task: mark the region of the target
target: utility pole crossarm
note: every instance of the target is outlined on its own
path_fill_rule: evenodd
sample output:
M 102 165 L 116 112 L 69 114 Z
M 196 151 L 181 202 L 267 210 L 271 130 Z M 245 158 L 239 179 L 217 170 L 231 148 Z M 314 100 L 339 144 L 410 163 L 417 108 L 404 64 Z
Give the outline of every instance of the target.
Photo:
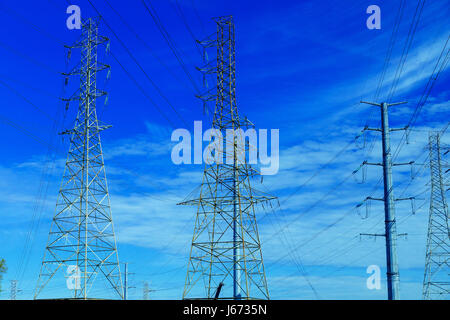
M 383 198 L 378 198 L 370 197 L 365 198 L 368 200 L 382 201 L 386 200 Z
M 386 104 L 390 107 L 390 106 L 394 106 L 409 103 L 406 101 L 402 101 L 404 102 L 390 103 Z
M 381 237 L 386 237 L 386 234 L 382 233 L 383 234 L 377 233 L 360 233 L 360 236 L 366 236 Z
M 380 107 L 382 105 L 380 104 L 371 102 L 361 101 L 359 102 L 361 103 L 371 105 Z
M 378 128 L 374 128 L 366 127 L 363 129 L 369 131 L 374 131 L 381 132 L 382 130 Z
M 377 103 L 364 101 L 360 101 L 360 103 L 362 103 L 375 106 L 382 107 L 383 103 Z M 385 103 L 387 107 L 394 106 L 409 103 L 406 101 L 402 101 L 404 102 L 390 103 Z

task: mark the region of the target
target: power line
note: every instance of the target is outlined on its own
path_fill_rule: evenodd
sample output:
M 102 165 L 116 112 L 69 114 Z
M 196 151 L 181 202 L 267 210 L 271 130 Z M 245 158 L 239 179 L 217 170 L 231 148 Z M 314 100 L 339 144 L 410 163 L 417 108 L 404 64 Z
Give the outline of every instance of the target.
M 189 71 L 188 71 L 186 66 L 181 56 L 179 51 L 173 41 L 170 35 L 167 31 L 163 25 L 150 1 L 148 6 L 145 0 L 141 1 L 144 6 L 146 10 L 152 18 L 159 31 L 166 42 L 182 68 L 184 72 L 188 78 L 196 92 L 200 94 L 200 90 Z
M 150 102 L 163 117 L 171 126 L 175 128 L 176 127 L 174 123 L 167 117 L 160 108 L 154 101 L 147 93 L 144 89 L 139 83 L 128 71 L 112 52 L 110 52 L 110 53 L 113 58 L 119 65 L 127 76 L 135 85 Z
M 184 26 L 194 41 L 196 48 L 201 56 L 203 55 L 202 51 L 197 41 L 198 41 L 198 39 L 194 34 L 191 28 L 190 27 L 188 22 L 186 18 L 180 5 L 178 0 L 173 1 L 170 2 L 174 5 L 174 8 L 176 12 L 182 21 Z
M 187 122 L 184 119 L 178 112 L 176 109 L 168 99 L 162 92 L 161 90 L 151 78 L 129 49 L 119 37 L 106 20 L 97 9 L 93 4 L 91 0 L 88 1 L 98 15 L 104 22 L 107 27 L 127 53 L 133 61 L 135 63 L 155 89 L 160 96 L 162 97 L 175 113 L 182 122 L 187 126 L 188 126 Z M 116 62 L 118 60 L 115 58 Z
M 52 34 L 45 31 L 40 28 L 35 24 L 30 21 L 26 18 L 21 15 L 14 10 L 7 6 L 6 6 L 5 2 L 2 2 L 0 9 L 2 9 L 6 12 L 13 15 L 20 20 L 21 20 L 21 22 L 30 26 L 34 29 L 40 33 L 45 35 L 48 38 L 54 41 L 55 42 L 59 42 L 60 40 Z
M 414 126 L 423 107 L 426 103 L 433 87 L 440 74 L 442 70 L 444 70 L 449 60 L 450 49 L 448 49 L 445 58 L 441 61 L 448 44 L 450 36 L 448 36 L 440 55 L 424 89 L 424 90 L 419 100 L 409 121 L 406 128 L 409 129 Z M 402 136 L 400 142 L 397 147 L 393 155 L 393 159 L 395 160 L 400 152 L 404 144 L 407 133 L 406 130 Z
M 26 97 L 18 91 L 14 89 L 14 88 L 4 81 L 0 79 L 0 84 L 1 84 L 15 94 L 34 108 L 40 113 L 50 120 L 55 121 L 57 121 L 45 111 L 41 108 L 32 102 Z
M 40 137 L 35 134 L 31 131 L 23 127 L 17 123 L 13 121 L 2 115 L 0 115 L 0 121 L 6 125 L 7 125 L 21 132 L 36 142 L 44 146 L 52 148 L 51 146 Z
M 404 62 L 406 60 L 403 60 L 403 64 Z M 409 49 L 410 44 L 408 47 Z M 416 25 L 417 27 L 417 24 Z M 415 30 L 415 29 L 414 28 L 414 30 Z M 412 37 L 411 36 L 411 38 L 412 38 Z M 389 52 L 389 51 L 388 50 L 388 52 Z
M 304 246 L 315 239 L 319 235 L 323 233 L 325 231 L 334 226 L 339 222 L 345 217 L 349 215 L 345 215 L 339 218 L 334 222 L 324 228 L 320 230 L 316 233 L 310 238 L 306 242 L 302 242 L 302 244 L 298 247 L 300 248 Z M 420 172 L 421 171 L 416 171 L 412 178 L 408 184 L 404 189 L 402 193 L 401 191 L 400 198 L 404 194 L 407 189 L 411 184 Z M 326 243 L 334 242 L 336 238 L 337 237 L 333 237 Z M 426 189 L 425 191 L 418 194 L 416 194 L 416 197 L 423 193 L 427 191 Z M 417 208 L 416 207 L 416 211 L 420 209 L 423 205 L 422 205 Z M 348 213 L 352 212 L 354 209 L 353 207 Z M 309 250 L 309 252 L 313 252 L 316 250 Z M 425 165 L 426 164 L 422 164 L 422 169 Z M 282 257 L 281 259 L 277 260 L 277 262 L 281 261 Z M 410 214 L 410 216 L 414 214 L 414 212 Z M 334 250 L 329 250 L 333 252 L 336 250 L 332 249 Z M 380 222 L 383 220 L 381 218 Z
M 418 1 L 418 3 L 414 15 L 413 20 L 410 26 L 405 44 L 402 51 L 401 58 L 396 70 L 393 83 L 389 92 L 387 100 L 389 103 L 395 93 L 399 80 L 403 71 L 404 66 L 410 50 L 418 25 L 420 21 L 424 6 L 425 0 L 423 1 Z
M 404 11 L 404 7 L 406 3 L 406 0 L 401 0 L 397 13 L 388 46 L 383 66 L 373 100 L 378 100 L 381 93 L 381 89 L 383 85 L 384 79 L 388 68 L 392 53 L 392 51 L 395 45 L 398 32 L 400 24 L 401 23 Z M 365 124 L 368 125 L 368 123 Z
M 317 299 L 321 299 L 318 293 L 316 288 L 313 285 L 306 270 L 305 266 L 300 255 L 297 255 L 297 250 L 294 249 L 292 244 L 289 242 L 288 237 L 286 234 L 288 231 L 287 229 L 287 232 L 282 231 L 281 233 L 282 237 L 280 235 L 280 239 L 288 248 L 288 254 L 283 257 L 290 256 L 291 260 L 297 268 L 305 280 Z M 272 209 L 273 215 L 270 216 L 279 224 L 279 222 L 276 218 L 275 210 Z
M 393 29 L 392 30 L 388 45 L 381 73 L 380 74 L 376 90 L 372 100 L 378 101 L 385 78 L 386 73 L 388 69 L 392 54 L 393 49 L 395 45 L 399 28 L 403 17 L 404 9 L 407 0 L 401 0 L 399 6 L 396 16 Z M 375 139 L 373 136 L 369 144 L 365 157 L 368 157 L 371 153 L 373 149 L 375 143 Z M 375 115 L 375 111 L 371 109 L 369 116 L 364 125 L 364 127 L 368 127 L 370 122 L 374 120 Z
M 121 21 L 136 38 L 137 40 L 141 42 L 152 55 L 167 71 L 172 77 L 184 85 L 186 84 L 168 67 L 168 66 L 154 51 L 142 37 L 140 37 L 138 33 L 132 28 L 118 11 L 110 4 L 109 0 L 105 0 L 105 1 L 112 11 L 119 17 Z
M 45 64 L 34 59 L 27 55 L 22 53 L 6 44 L 0 41 L 0 46 L 17 56 L 34 64 L 45 70 L 50 72 L 51 73 L 58 73 L 56 74 L 60 73 L 54 69 L 46 64 Z
M 272 234 L 269 238 L 264 241 L 264 243 L 271 239 L 284 229 L 288 228 L 289 224 L 290 224 L 296 221 L 304 215 L 311 211 L 320 204 L 338 188 L 341 186 L 351 177 L 357 172 L 361 169 L 362 165 L 360 165 L 360 166 L 349 175 L 348 175 L 342 180 L 337 184 L 333 186 L 333 188 L 328 191 L 320 198 L 311 205 L 305 210 L 304 210 L 299 214 L 291 221 L 289 223 L 285 224 L 285 226 L 280 229 Z
M 8 79 L 8 80 L 16 83 L 21 85 L 34 91 L 36 91 L 51 98 L 59 100 L 61 98 L 57 96 L 44 89 L 35 87 L 34 85 L 30 85 L 29 83 L 19 80 L 16 79 L 4 74 L 2 74 L 1 73 L 0 78 L 4 79 Z
M 205 29 L 202 19 L 201 19 L 194 0 L 191 0 L 191 2 L 192 8 L 198 21 L 199 21 L 200 26 L 204 35 L 205 32 Z
M 295 250 L 297 250 L 305 246 L 309 243 L 314 240 L 323 233 L 336 225 L 347 217 L 349 216 L 349 214 L 355 210 L 355 207 L 354 207 L 341 216 L 336 220 L 331 223 L 318 231 L 305 241 L 303 241 L 300 245 L 295 248 Z M 273 261 L 270 265 L 276 264 L 288 256 L 289 252 L 285 255 L 280 258 L 274 262 Z M 335 241 L 335 237 L 334 237 L 327 242 L 331 242 Z M 405 189 L 402 194 L 406 191 L 406 187 Z M 374 188 L 373 192 L 377 189 L 375 188 Z M 416 175 L 416 177 L 418 173 L 417 171 Z M 382 218 L 380 222 L 383 220 Z M 308 251 L 311 252 L 311 250 Z

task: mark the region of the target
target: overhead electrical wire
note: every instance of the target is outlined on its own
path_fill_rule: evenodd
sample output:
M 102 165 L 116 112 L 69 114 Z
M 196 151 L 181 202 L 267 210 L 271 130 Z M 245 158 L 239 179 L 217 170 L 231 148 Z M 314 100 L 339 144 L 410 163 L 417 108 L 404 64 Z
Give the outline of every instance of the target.
M 19 97 L 30 105 L 40 113 L 50 120 L 54 121 L 56 120 L 45 111 L 41 108 L 32 102 L 26 97 L 18 91 L 16 90 L 10 85 L 4 81 L 0 79 L 0 84 L 1 84 Z
M 160 19 L 155 9 L 151 3 L 151 1 L 148 1 L 148 6 L 145 0 L 141 0 L 141 1 L 145 8 L 148 13 L 151 17 L 165 41 L 176 58 L 195 90 L 198 94 L 201 91 L 198 86 L 194 79 L 187 68 L 186 65 L 181 56 L 181 50 L 177 49 L 176 45 L 170 35 L 165 28 Z
M 138 67 L 145 76 L 148 81 L 150 82 L 157 92 L 163 99 L 171 108 L 177 116 L 183 123 L 184 125 L 189 126 L 186 121 L 179 113 L 174 106 L 169 100 L 166 95 L 164 95 L 160 88 L 148 74 L 133 54 L 112 28 L 96 7 L 93 4 L 91 0 L 87 0 L 92 7 L 103 21 L 106 26 L 110 31 L 122 47 L 124 48 L 128 55 Z M 113 57 L 117 62 L 118 60 L 114 56 Z M 121 65 L 123 69 L 123 65 L 121 64 Z M 163 111 L 159 111 L 160 113 Z
M 397 40 L 398 31 L 403 17 L 406 1 L 407 0 L 401 0 L 399 5 L 391 34 L 389 41 L 388 46 L 384 60 L 383 65 L 379 78 L 376 90 L 373 97 L 373 100 L 376 101 L 379 99 L 384 82 L 387 70 L 388 70 L 392 54 L 393 49 Z M 369 113 L 369 115 L 363 127 L 368 127 L 369 123 L 373 121 L 376 114 L 376 110 L 372 108 Z M 369 147 L 367 149 L 366 158 L 370 155 L 373 149 L 375 143 L 375 139 L 376 138 L 372 137 L 369 143 Z
M 395 41 L 398 30 L 398 27 L 402 17 L 404 8 L 404 0 L 400 4 L 399 10 L 397 14 L 396 22 L 391 37 L 388 51 L 385 60 L 382 73 L 377 87 L 377 91 L 379 91 L 382 85 L 387 68 Z M 358 139 L 361 134 L 359 134 L 341 150 L 328 162 L 324 165 L 317 171 L 304 183 L 293 192 L 288 197 L 285 201 L 289 198 L 299 190 L 306 185 L 322 170 L 328 165 L 333 162 L 338 157 L 357 139 Z M 332 226 L 333 226 L 342 220 L 348 215 L 346 214 L 341 218 L 329 225 L 329 227 L 322 230 L 319 234 L 323 232 Z M 306 211 L 307 212 L 314 208 L 316 204 L 319 204 L 324 198 L 324 196 Z M 339 186 L 346 181 L 348 177 L 338 184 Z M 361 168 L 359 168 L 351 174 L 353 175 Z M 331 193 L 329 191 L 325 196 L 325 198 Z M 267 216 L 265 215 L 259 220 L 261 220 Z M 314 235 L 313 239 L 318 236 Z M 353 209 L 349 211 L 350 213 Z
M 112 11 L 118 16 L 121 21 L 127 28 L 143 45 L 152 55 L 159 64 L 164 67 L 167 72 L 175 79 L 184 86 L 185 86 L 185 84 L 172 70 L 154 51 L 148 43 L 136 32 L 119 12 L 113 7 L 109 1 L 110 0 L 104 0 Z M 186 88 L 191 89 L 186 86 Z
M 410 26 L 405 44 L 402 51 L 401 58 L 396 69 L 393 82 L 390 90 L 388 95 L 387 102 L 391 102 L 392 99 L 396 91 L 398 84 L 398 82 L 401 77 L 404 67 L 406 61 L 414 38 L 415 34 L 421 18 L 425 2 L 425 0 L 421 1 L 419 0 L 413 17 L 413 20 Z
M 438 73 L 434 76 L 436 68 L 438 66 L 442 56 L 442 53 L 438 60 L 435 69 L 430 77 L 430 82 L 433 78 L 433 85 L 436 80 L 441 70 L 443 69 L 446 62 L 443 63 L 441 68 L 440 68 Z M 409 126 L 410 128 L 415 121 L 414 117 L 416 117 L 417 112 L 415 112 L 411 118 L 408 124 L 408 128 Z M 427 98 L 431 90 L 432 86 L 427 83 L 426 89 L 425 88 L 424 94 L 426 91 L 428 95 L 426 96 Z M 396 151 L 394 154 L 393 159 L 395 159 L 398 154 L 400 149 L 401 149 L 402 141 L 398 146 Z M 417 104 L 416 110 L 420 105 L 422 108 L 425 103 L 426 103 L 426 99 L 422 100 L 422 98 L 421 98 L 418 105 Z M 307 212 L 309 211 L 322 201 L 324 197 L 323 197 L 308 209 L 305 211 Z M 444 52 L 448 42 L 448 38 L 447 41 L 444 47 L 443 51 Z M 325 197 L 329 195 L 329 191 L 325 196 Z M 381 182 L 381 178 L 378 183 L 377 185 Z M 338 186 L 343 183 L 342 181 Z M 428 91 L 427 89 L 428 87 L 429 89 Z M 346 181 L 345 179 L 344 182 Z
M 198 39 L 194 34 L 191 28 L 190 27 L 185 15 L 180 5 L 178 0 L 173 1 L 170 2 L 174 5 L 174 8 L 176 12 L 182 21 L 184 26 L 189 34 L 193 40 L 196 48 L 200 55 L 201 56 L 203 56 L 203 53 L 197 41 L 198 41 Z

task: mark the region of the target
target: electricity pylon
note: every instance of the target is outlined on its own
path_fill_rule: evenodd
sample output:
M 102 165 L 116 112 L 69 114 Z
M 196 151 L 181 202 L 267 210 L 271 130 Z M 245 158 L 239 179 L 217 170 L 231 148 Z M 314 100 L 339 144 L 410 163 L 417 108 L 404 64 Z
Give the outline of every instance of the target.
M 386 238 L 386 254 L 387 278 L 388 300 L 396 300 L 400 299 L 399 284 L 399 275 L 397 255 L 397 233 L 395 213 L 395 201 L 409 199 L 411 198 L 401 199 L 395 199 L 394 194 L 392 176 L 392 167 L 400 165 L 409 165 L 413 162 L 397 164 L 392 164 L 392 152 L 390 144 L 390 131 L 405 130 L 409 128 L 391 129 L 389 125 L 388 111 L 388 107 L 406 103 L 407 102 L 391 103 L 377 103 L 360 101 L 363 103 L 379 107 L 381 112 L 381 128 L 366 128 L 363 130 L 368 130 L 381 132 L 382 136 L 382 149 L 383 163 L 369 163 L 365 161 L 363 164 L 383 166 L 384 197 L 380 199 L 369 197 L 366 199 L 384 201 L 385 221 L 385 233 L 381 234 L 372 234 L 372 236 L 381 236 Z
M 443 170 L 444 164 L 441 150 L 439 133 L 433 132 L 429 136 L 429 151 L 431 178 L 431 192 L 428 231 L 425 268 L 423 287 L 423 299 L 431 300 L 438 299 L 443 299 L 448 300 L 450 296 L 450 241 L 449 214 L 446 199 L 443 175 Z
M 65 295 L 73 299 L 104 298 L 93 291 L 109 288 L 111 294 L 107 298 L 123 298 L 123 289 L 110 205 L 110 202 L 100 137 L 100 132 L 110 127 L 100 124 L 97 118 L 96 109 L 97 98 L 105 96 L 106 92 L 97 89 L 97 73 L 104 70 L 109 71 L 110 67 L 97 61 L 97 50 L 102 47 L 109 48 L 109 40 L 98 34 L 98 21 L 91 18 L 83 21 L 80 40 L 72 46 L 67 46 L 69 52 L 77 47 L 81 52 L 81 63 L 64 76 L 80 76 L 80 87 L 73 96 L 65 101 L 78 101 L 78 112 L 74 128 L 61 133 L 70 136 L 70 146 L 53 219 L 34 297 L 36 299 L 44 294 L 50 282 L 60 288 L 67 286 L 66 290 L 56 294 L 61 298 Z
M 252 178 L 258 176 L 258 172 L 249 165 L 245 159 L 238 160 L 238 154 L 246 153 L 248 145 L 237 143 L 239 137 L 235 133 L 232 138 L 225 142 L 227 146 L 227 157 L 232 158 L 230 163 L 212 163 L 205 166 L 201 187 L 197 198 L 185 201 L 179 204 L 197 206 L 197 213 L 183 295 L 183 299 L 269 299 L 269 295 L 255 214 L 257 203 L 269 202 L 275 198 L 254 189 L 251 185 Z M 201 98 L 205 101 L 216 101 L 212 127 L 224 134 L 228 130 L 254 127 L 249 121 L 239 117 L 235 94 L 235 28 L 232 16 L 215 18 L 217 33 L 215 38 L 199 42 L 205 49 L 217 47 L 216 65 L 212 61 L 199 70 L 216 75 L 216 89 L 212 88 Z M 218 151 L 221 159 L 225 155 Z M 233 149 L 229 153 L 228 145 Z

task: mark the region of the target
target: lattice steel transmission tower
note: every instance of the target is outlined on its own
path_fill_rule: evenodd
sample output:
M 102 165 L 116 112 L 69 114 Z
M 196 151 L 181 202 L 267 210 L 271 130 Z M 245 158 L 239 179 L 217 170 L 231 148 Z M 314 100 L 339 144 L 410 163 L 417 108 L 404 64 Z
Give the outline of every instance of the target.
M 249 145 L 236 143 L 240 137 L 235 133 L 224 145 L 231 146 L 232 152 L 227 147 L 226 156 L 232 159 L 226 163 L 214 163 L 205 166 L 202 182 L 199 193 L 195 199 L 187 200 L 179 204 L 197 206 L 197 214 L 183 295 L 183 299 L 269 299 L 269 295 L 265 273 L 255 213 L 258 203 L 269 202 L 276 198 L 252 188 L 252 180 L 260 174 L 248 164 L 246 159 L 238 162 L 237 155 L 249 151 Z M 232 16 L 215 18 L 217 32 L 214 38 L 199 42 L 205 50 L 216 48 L 216 61 L 210 61 L 200 70 L 208 74 L 216 74 L 216 88 L 212 88 L 201 97 L 205 101 L 215 101 L 215 110 L 212 123 L 212 128 L 220 131 L 244 129 L 254 127 L 249 121 L 239 116 L 236 102 L 235 89 L 235 28 Z M 218 156 L 223 160 L 224 153 Z
M 448 300 L 450 296 L 450 242 L 449 213 L 446 199 L 443 168 L 444 168 L 443 152 L 440 143 L 440 133 L 432 132 L 429 136 L 429 151 L 431 178 L 431 192 L 427 244 L 425 270 L 423 286 L 423 299 L 443 299 Z
M 100 136 L 100 132 L 110 127 L 101 124 L 97 118 L 96 107 L 98 98 L 106 96 L 106 92 L 97 89 L 97 73 L 104 70 L 109 73 L 110 67 L 97 60 L 98 50 L 105 47 L 109 49 L 109 39 L 98 34 L 98 20 L 89 18 L 83 22 L 80 41 L 71 46 L 67 46 L 70 53 L 72 49 L 80 49 L 80 62 L 71 72 L 64 74 L 67 80 L 69 76 L 80 77 L 80 87 L 69 99 L 64 99 L 68 104 L 74 100 L 78 106 L 78 112 L 73 129 L 61 133 L 70 136 L 70 146 L 54 215 L 35 293 L 34 298 L 46 297 L 45 288 L 59 288 L 58 298 L 86 299 L 95 298 L 123 298 L 123 289 L 111 211 L 109 195 Z M 98 290 L 109 290 L 99 296 Z

